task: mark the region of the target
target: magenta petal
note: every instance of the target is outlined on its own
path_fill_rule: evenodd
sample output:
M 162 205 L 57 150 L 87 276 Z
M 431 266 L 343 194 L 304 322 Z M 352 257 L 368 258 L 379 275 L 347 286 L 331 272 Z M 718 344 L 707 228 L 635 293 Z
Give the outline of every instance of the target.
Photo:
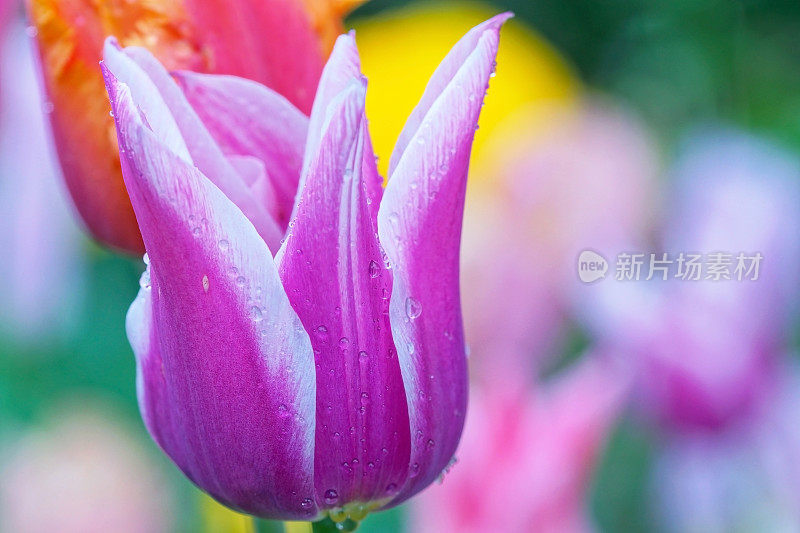
M 104 48 L 104 65 L 118 80 L 128 85 L 149 126 L 161 140 L 165 131 L 169 131 L 171 139 L 175 137 L 174 129 L 177 127 L 181 142 L 176 141 L 167 145 L 185 160 L 194 163 L 201 172 L 226 194 L 242 211 L 253 224 L 272 250 L 277 250 L 283 232 L 269 212 L 267 206 L 259 204 L 250 193 L 243 179 L 225 157 L 219 147 L 189 103 L 178 86 L 165 69 L 146 49 L 134 47 L 120 49 L 114 38 L 109 38 Z
M 428 83 L 419 103 L 409 117 L 402 131 L 399 136 L 389 162 L 389 175 L 392 175 L 403 154 L 433 105 L 451 83 L 459 70 L 468 60 L 478 46 L 486 32 L 498 33 L 502 24 L 514 15 L 510 11 L 496 16 L 471 29 L 451 50 L 436 70 Z M 479 100 L 483 100 L 483 94 L 473 95 Z
M 108 88 L 117 126 L 123 174 L 150 259 L 150 266 L 143 280 L 140 295 L 131 307 L 127 323 L 129 337 L 137 357 L 139 398 L 144 420 L 153 437 L 189 478 L 224 504 L 262 517 L 310 519 L 317 517 L 313 479 L 315 378 L 310 340 L 286 297 L 269 249 L 239 208 L 198 170 L 165 146 L 143 120 L 129 89 L 106 71 Z
M 375 159 L 371 152 L 365 154 L 364 115 L 365 80 L 359 76 L 353 79 L 342 93 L 333 98 L 327 110 L 315 108 L 314 113 L 325 113 L 324 128 L 316 156 L 312 159 L 285 244 L 276 257 L 286 291 L 311 338 L 316 357 L 317 389 L 317 422 L 315 468 L 315 483 L 320 506 L 331 508 L 350 502 L 386 502 L 400 489 L 406 477 L 409 454 L 409 426 L 405 394 L 388 318 L 388 300 L 391 288 L 391 272 L 385 268 L 377 238 L 374 215 L 368 203 L 363 162 Z
M 475 129 L 497 50 L 499 23 L 478 26 L 483 29 L 476 39 L 471 31 L 442 64 L 450 65 L 459 58 L 460 67 L 448 67 L 452 74 L 445 85 L 437 90 L 437 98 L 429 103 L 425 97 L 415 112 L 418 123 L 404 150 L 401 142 L 396 149 L 399 156 L 380 205 L 378 220 L 380 241 L 391 263 L 394 278 L 390 309 L 391 323 L 408 400 L 412 440 L 409 481 L 393 504 L 402 501 L 431 483 L 451 460 L 462 430 L 467 402 L 467 370 L 459 293 L 459 247 L 468 163 Z M 471 52 L 464 53 L 464 41 L 470 44 Z
M 264 162 L 267 174 L 276 193 L 278 222 L 285 228 L 293 207 L 302 166 L 308 126 L 308 118 L 281 95 L 264 86 L 250 80 L 230 76 L 208 75 L 183 71 L 173 73 L 188 100 L 223 151 L 227 155 L 247 155 L 256 157 Z

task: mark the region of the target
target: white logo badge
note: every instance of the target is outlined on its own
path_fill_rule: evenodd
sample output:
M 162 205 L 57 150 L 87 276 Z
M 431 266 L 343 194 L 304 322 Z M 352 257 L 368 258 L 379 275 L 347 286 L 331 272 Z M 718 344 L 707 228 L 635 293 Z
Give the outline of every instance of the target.
M 583 250 L 578 257 L 578 275 L 581 281 L 585 283 L 591 283 L 604 278 L 608 270 L 608 262 L 603 256 L 591 250 Z

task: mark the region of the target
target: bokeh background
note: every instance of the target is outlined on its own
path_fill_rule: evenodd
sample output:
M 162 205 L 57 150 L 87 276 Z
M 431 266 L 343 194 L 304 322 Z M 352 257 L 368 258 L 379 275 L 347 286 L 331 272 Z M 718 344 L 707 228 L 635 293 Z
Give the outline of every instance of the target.
M 366 532 L 419 531 L 606 531 L 800 531 L 800 375 L 797 370 L 800 229 L 800 4 L 787 0 L 703 0 L 660 2 L 637 0 L 501 0 L 484 2 L 369 0 L 346 20 L 355 29 L 369 83 L 368 115 L 381 165 L 434 67 L 467 28 L 503 9 L 517 14 L 503 31 L 496 77 L 492 81 L 476 139 L 463 241 L 462 289 L 472 375 L 471 411 L 457 462 L 441 483 L 401 508 L 370 516 L 360 528 Z M 150 440 L 138 416 L 133 357 L 124 333 L 124 316 L 137 291 L 143 261 L 108 252 L 85 237 L 73 215 L 54 161 L 22 7 L 12 3 L 0 12 L 0 360 L 0 531 L 249 531 L 250 522 L 207 499 L 183 477 Z M 764 257 L 758 282 L 620 282 L 610 279 L 583 286 L 575 275 L 577 254 L 588 247 L 612 259 L 620 252 L 760 252 Z

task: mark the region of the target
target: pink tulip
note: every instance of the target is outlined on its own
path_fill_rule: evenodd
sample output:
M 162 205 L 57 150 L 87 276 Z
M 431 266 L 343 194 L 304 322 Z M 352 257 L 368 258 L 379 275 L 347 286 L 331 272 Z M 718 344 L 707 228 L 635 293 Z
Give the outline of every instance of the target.
M 719 428 L 749 413 L 774 384 L 774 369 L 785 348 L 787 329 L 793 305 L 792 298 L 800 281 L 800 181 L 800 163 L 770 144 L 737 134 L 718 132 L 693 139 L 677 170 L 676 200 L 667 210 L 668 222 L 662 247 L 674 258 L 681 252 L 762 254 L 758 280 L 698 281 L 676 280 L 655 283 L 609 282 L 597 287 L 602 302 L 593 315 L 597 333 L 611 343 L 616 351 L 637 367 L 639 387 L 647 412 L 668 425 L 680 428 Z
M 448 464 L 459 440 L 466 410 L 467 380 L 458 280 L 461 222 L 470 150 L 484 94 L 493 71 L 500 27 L 510 15 L 502 14 L 478 26 L 459 41 L 437 70 L 396 144 L 386 189 L 375 167 L 364 112 L 365 87 L 353 34 L 340 37 L 322 76 L 310 120 L 273 91 L 254 82 L 234 77 L 177 73 L 178 85 L 152 55 L 140 48 L 120 49 L 112 39 L 105 47 L 104 71 L 117 127 L 123 174 L 150 259 L 140 292 L 128 314 L 128 335 L 137 357 L 139 397 L 143 418 L 154 439 L 192 481 L 228 506 L 259 516 L 279 519 L 362 518 L 367 511 L 397 505 L 428 486 Z
M 800 374 L 794 365 L 781 365 L 773 387 L 766 393 L 751 417 L 745 417 L 722 431 L 676 435 L 665 444 L 656 463 L 652 480 L 652 492 L 654 496 L 654 511 L 665 531 L 688 532 L 725 531 L 797 531 L 800 526 Z

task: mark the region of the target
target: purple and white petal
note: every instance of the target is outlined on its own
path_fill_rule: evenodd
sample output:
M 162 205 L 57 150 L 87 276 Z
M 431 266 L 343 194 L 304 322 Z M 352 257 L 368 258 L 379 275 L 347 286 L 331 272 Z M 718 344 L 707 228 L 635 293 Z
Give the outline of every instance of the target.
M 316 358 L 317 386 L 317 420 L 315 478 L 318 500 L 323 508 L 334 508 L 349 502 L 386 502 L 394 496 L 405 480 L 409 456 L 409 425 L 405 394 L 387 313 L 391 287 L 391 272 L 385 267 L 377 237 L 374 210 L 370 207 L 365 179 L 370 177 L 362 170 L 366 160 L 374 162 L 374 154 L 366 153 L 364 107 L 366 81 L 359 75 L 353 77 L 341 93 L 332 98 L 327 110 L 315 107 L 314 113 L 325 113 L 319 121 L 324 127 L 316 156 L 311 160 L 286 241 L 276 258 L 286 291 L 311 338 Z
M 128 314 L 128 333 L 137 357 L 140 400 L 144 419 L 154 438 L 190 479 L 228 506 L 263 517 L 312 519 L 318 516 L 313 483 L 315 381 L 311 343 L 284 291 L 268 247 L 247 218 L 208 178 L 160 141 L 144 121 L 128 87 L 106 70 L 105 75 L 117 126 L 123 174 L 149 256 L 150 266 L 139 296 Z
M 437 97 L 429 102 L 426 95 L 408 126 L 412 131 L 401 134 L 394 170 L 385 189 L 378 216 L 380 241 L 392 266 L 393 286 L 390 308 L 390 318 L 409 406 L 412 446 L 408 482 L 392 504 L 400 503 L 435 480 L 453 457 L 462 429 L 467 401 L 467 368 L 459 293 L 459 247 L 468 164 L 475 129 L 497 51 L 500 23 L 508 17 L 500 16 L 495 23 L 479 26 L 482 30 L 477 38 L 470 32 L 465 39 L 471 50 L 464 52 L 464 40 L 453 51 L 461 66 L 451 66 L 455 58 L 448 56 L 442 64 L 447 66 L 448 82 L 436 90 Z

